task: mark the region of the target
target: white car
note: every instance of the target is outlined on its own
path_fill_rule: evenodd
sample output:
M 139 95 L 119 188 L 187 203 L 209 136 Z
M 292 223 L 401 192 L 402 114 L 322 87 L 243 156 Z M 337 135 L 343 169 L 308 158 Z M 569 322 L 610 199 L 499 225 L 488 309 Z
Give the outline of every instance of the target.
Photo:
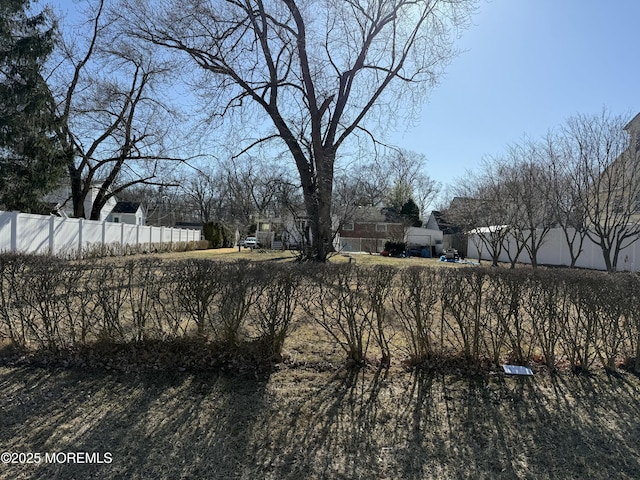
M 255 236 L 249 236 L 251 237 L 246 237 L 244 244 L 245 247 L 254 248 L 258 248 L 260 245 Z

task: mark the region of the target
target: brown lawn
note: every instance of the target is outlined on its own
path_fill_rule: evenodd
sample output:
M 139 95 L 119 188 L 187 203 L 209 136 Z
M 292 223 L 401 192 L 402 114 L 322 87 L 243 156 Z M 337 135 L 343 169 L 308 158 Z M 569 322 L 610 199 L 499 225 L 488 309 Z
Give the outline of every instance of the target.
M 329 364 L 280 368 L 269 374 L 240 376 L 206 372 L 111 373 L 99 370 L 36 368 L 0 368 L 0 443 L 4 452 L 71 452 L 110 453 L 110 464 L 2 464 L 0 470 L 1 479 L 39 478 L 56 479 L 176 479 L 183 478 L 238 479 L 430 479 L 453 478 L 521 479 L 570 478 L 640 478 L 640 407 L 638 378 L 627 375 L 505 377 L 501 374 L 470 378 L 412 373 L 395 367 L 388 371 L 371 368 L 354 370 Z
M 599 479 L 640 479 L 640 379 L 628 373 L 607 374 L 600 370 L 590 376 L 565 373 L 556 376 L 510 377 L 494 372 L 479 376 L 413 372 L 403 369 L 397 360 L 388 371 L 371 366 L 357 370 L 344 366 L 344 353 L 313 324 L 303 324 L 285 344 L 288 361 L 269 372 L 228 373 L 221 371 L 192 371 L 181 368 L 108 370 L 94 367 L 0 366 L 0 452 L 40 453 L 40 463 L 0 463 L 0 479 L 289 479 Z M 186 256 L 264 259 L 290 261 L 290 252 L 264 253 L 234 250 L 162 255 L 171 259 Z M 393 259 L 358 254 L 356 263 L 377 262 L 400 264 L 441 264 L 437 260 Z M 68 460 L 78 453 L 106 463 L 46 463 L 46 454 L 57 454 L 56 460 Z M 348 261 L 348 257 L 336 256 L 332 261 Z

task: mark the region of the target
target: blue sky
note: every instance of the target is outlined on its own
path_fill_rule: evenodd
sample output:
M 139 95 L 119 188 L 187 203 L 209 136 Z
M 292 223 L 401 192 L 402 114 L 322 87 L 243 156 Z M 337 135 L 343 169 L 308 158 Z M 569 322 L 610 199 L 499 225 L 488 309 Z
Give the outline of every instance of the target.
M 453 60 L 440 84 L 432 93 L 414 127 L 396 133 L 390 140 L 408 149 L 423 153 L 428 157 L 429 176 L 445 184 L 465 175 L 466 170 L 476 171 L 483 156 L 499 154 L 510 144 L 526 136 L 538 138 L 577 113 L 596 114 L 606 107 L 613 114 L 629 114 L 629 121 L 640 109 L 640 0 L 483 0 L 471 26 L 458 42 L 458 47 L 466 51 Z
M 386 140 L 395 145 L 424 154 L 428 160 L 428 173 L 434 179 L 446 184 L 465 175 L 466 170 L 476 171 L 483 157 L 500 154 L 510 144 L 524 137 L 539 138 L 552 128 L 560 126 L 570 115 L 599 113 L 605 107 L 614 114 L 626 114 L 631 119 L 640 109 L 640 0 L 480 0 L 479 9 L 470 28 L 463 32 L 456 46 L 463 52 L 453 60 L 411 127 L 394 132 Z M 73 14 L 78 7 L 72 0 L 48 0 L 62 15 Z

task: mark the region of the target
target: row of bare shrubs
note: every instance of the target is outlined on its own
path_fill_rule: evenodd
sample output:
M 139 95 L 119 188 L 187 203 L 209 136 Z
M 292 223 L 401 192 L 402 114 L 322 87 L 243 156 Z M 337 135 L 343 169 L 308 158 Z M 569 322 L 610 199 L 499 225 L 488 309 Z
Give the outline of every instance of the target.
M 15 346 L 53 351 L 96 342 L 124 343 L 154 341 L 170 341 L 181 338 L 206 339 L 210 346 L 226 352 L 252 344 L 260 360 L 278 360 L 286 337 L 292 325 L 301 292 L 297 287 L 300 275 L 298 265 L 284 265 L 277 268 L 267 264 L 244 262 L 217 262 L 206 260 L 163 261 L 155 257 L 116 262 L 101 260 L 71 262 L 55 258 L 17 255 L 0 255 L 0 336 Z
M 56 255 L 68 259 L 73 259 L 82 258 L 87 259 L 120 256 L 128 256 L 140 254 L 155 253 L 184 252 L 199 250 L 204 250 L 209 248 L 209 241 L 205 240 L 197 240 L 199 241 L 165 242 L 144 243 L 136 244 L 122 244 L 118 242 L 108 243 L 98 243 L 85 245 L 80 254 L 75 248 L 63 253 Z
M 551 372 L 563 364 L 575 370 L 587 371 L 597 364 L 613 370 L 621 364 L 640 372 L 640 277 L 635 274 L 617 274 L 572 270 L 465 268 L 435 268 L 413 267 L 398 269 L 387 266 L 364 268 L 351 265 L 335 265 L 313 270 L 308 279 L 309 287 L 303 308 L 344 350 L 349 359 L 358 363 L 366 361 L 371 345 L 379 352 L 382 363 L 389 364 L 393 350 L 414 365 L 433 366 L 454 359 L 461 359 L 470 367 L 507 362 L 525 365 L 532 363 L 544 364 Z
M 597 364 L 613 369 L 621 363 L 640 371 L 640 277 L 634 274 L 614 274 L 568 270 L 506 270 L 485 268 L 363 267 L 350 264 L 317 266 L 255 262 L 220 262 L 205 260 L 162 261 L 156 257 L 117 262 L 102 260 L 71 262 L 49 257 L 0 255 L 0 338 L 19 347 L 54 350 L 104 341 L 122 343 L 198 338 L 205 339 L 209 348 L 227 352 L 239 349 L 252 352 L 259 361 L 280 361 L 285 340 L 300 319 L 313 319 L 330 338 L 342 348 L 350 362 L 363 363 L 375 355 L 388 365 L 394 356 L 413 365 L 432 366 L 448 359 L 461 359 L 470 366 L 511 362 L 525 365 L 533 361 L 545 364 L 552 371 L 562 364 L 587 371 Z

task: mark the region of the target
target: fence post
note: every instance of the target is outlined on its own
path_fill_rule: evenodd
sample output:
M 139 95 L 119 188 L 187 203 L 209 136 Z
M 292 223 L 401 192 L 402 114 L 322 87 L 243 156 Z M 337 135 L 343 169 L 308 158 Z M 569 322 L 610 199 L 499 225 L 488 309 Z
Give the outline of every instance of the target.
M 121 243 L 121 249 L 124 253 L 124 248 L 125 242 L 124 244 L 125 234 L 125 223 L 121 223 L 120 241 Z
M 136 250 L 137 250 L 140 244 L 140 234 L 141 226 L 142 225 L 138 224 L 136 226 Z
M 102 233 L 101 237 L 102 249 L 103 253 L 106 246 L 106 230 L 107 224 L 106 226 L 106 221 L 103 221 L 102 224 Z
M 82 259 L 82 253 L 83 233 L 83 226 L 84 220 L 83 218 L 79 218 L 78 229 L 78 259 Z
M 49 220 L 49 236 L 48 240 L 49 246 L 49 252 L 50 256 L 55 254 L 55 241 L 54 237 L 55 231 L 55 222 L 56 218 L 55 216 L 51 216 Z
M 17 252 L 17 246 L 18 224 L 19 212 L 15 211 L 11 213 L 11 226 L 10 230 L 11 240 L 10 248 L 12 252 Z

